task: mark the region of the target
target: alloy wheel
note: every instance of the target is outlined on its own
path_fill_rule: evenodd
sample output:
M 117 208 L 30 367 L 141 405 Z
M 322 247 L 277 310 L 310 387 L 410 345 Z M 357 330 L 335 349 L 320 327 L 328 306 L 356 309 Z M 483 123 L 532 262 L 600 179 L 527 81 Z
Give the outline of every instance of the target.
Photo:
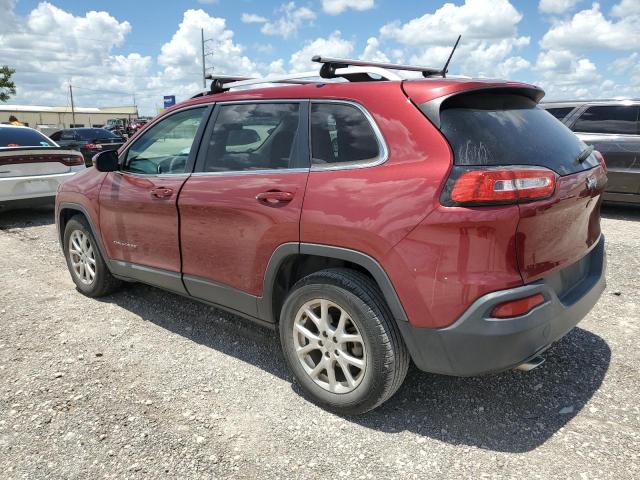
M 74 230 L 69 237 L 69 246 L 68 244 L 70 262 L 72 267 L 72 270 L 77 279 L 85 285 L 89 285 L 94 281 L 96 273 L 96 261 L 94 249 L 89 236 L 84 232 L 80 230 Z
M 345 310 L 335 303 L 325 299 L 314 299 L 304 304 L 298 311 L 295 318 L 293 329 L 294 346 L 297 357 L 305 371 L 317 385 L 333 393 L 348 393 L 354 390 L 361 382 L 364 376 L 366 365 L 365 343 L 356 324 Z

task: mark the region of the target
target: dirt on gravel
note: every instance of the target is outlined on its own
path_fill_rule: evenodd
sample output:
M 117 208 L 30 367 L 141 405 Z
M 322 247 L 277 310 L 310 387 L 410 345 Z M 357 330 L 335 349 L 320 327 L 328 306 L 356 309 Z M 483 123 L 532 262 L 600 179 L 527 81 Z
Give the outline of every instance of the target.
M 544 354 L 547 363 L 530 373 L 514 371 L 477 378 L 455 378 L 428 374 L 412 369 L 400 391 L 379 409 L 356 418 L 340 418 L 306 401 L 285 367 L 275 334 L 229 314 L 161 290 L 137 284 L 126 284 L 120 292 L 101 299 L 90 299 L 77 292 L 67 270 L 56 236 L 51 210 L 0 212 L 0 479 L 191 478 L 527 478 L 640 479 L 640 237 L 640 209 L 605 208 L 602 223 L 607 242 L 608 286 L 597 306 L 578 327 Z

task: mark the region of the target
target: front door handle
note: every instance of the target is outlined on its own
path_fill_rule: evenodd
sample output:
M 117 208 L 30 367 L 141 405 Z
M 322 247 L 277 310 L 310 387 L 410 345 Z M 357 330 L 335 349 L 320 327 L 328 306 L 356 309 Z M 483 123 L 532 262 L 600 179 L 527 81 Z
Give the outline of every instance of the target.
M 256 197 L 257 200 L 262 203 L 269 206 L 275 206 L 285 204 L 290 202 L 293 198 L 294 194 L 290 192 L 280 191 L 269 191 L 258 194 Z
M 174 192 L 172 188 L 164 187 L 157 187 L 153 189 L 150 191 L 151 195 L 157 198 L 168 198 L 172 196 Z

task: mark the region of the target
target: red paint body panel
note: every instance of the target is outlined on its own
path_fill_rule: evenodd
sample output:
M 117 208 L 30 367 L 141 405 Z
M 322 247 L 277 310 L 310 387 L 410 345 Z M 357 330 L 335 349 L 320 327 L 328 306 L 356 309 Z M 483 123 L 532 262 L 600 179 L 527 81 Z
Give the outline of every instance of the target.
M 601 199 L 607 179 L 602 166 L 590 170 L 557 178 L 555 194 L 547 200 L 520 205 L 521 220 L 518 226 L 517 254 L 519 261 L 519 266 L 525 282 L 531 282 L 550 274 L 579 260 L 595 246 L 601 235 L 600 222 L 600 207 Z M 593 188 L 589 189 L 586 182 L 589 177 L 593 178 L 597 183 Z
M 100 228 L 104 245 L 110 258 L 180 273 L 180 253 L 178 231 L 177 199 L 178 193 L 187 176 L 140 176 L 113 172 L 107 174 L 100 192 Z M 151 193 L 154 188 L 171 188 L 175 192 L 169 198 L 155 198 Z
M 450 325 L 479 297 L 490 292 L 522 285 L 515 252 L 515 235 L 519 219 L 518 206 L 506 206 L 469 208 L 455 207 L 438 207 L 396 246 L 384 262 L 411 324 L 415 326 L 436 328 Z
M 180 195 L 179 203 L 181 222 L 181 239 L 183 248 L 183 273 L 230 286 L 254 295 L 262 294 L 263 280 L 268 262 L 275 248 L 284 243 L 299 241 L 299 223 L 308 172 L 288 172 L 281 173 L 255 174 L 195 175 L 189 178 Z M 265 205 L 256 199 L 256 195 L 273 190 L 293 193 L 293 198 L 290 202 L 274 206 Z
M 56 221 L 59 217 L 59 208 L 61 203 L 72 203 L 82 205 L 88 213 L 91 221 L 95 226 L 99 225 L 99 196 L 101 186 L 106 174 L 98 171 L 94 168 L 87 168 L 77 173 L 63 184 L 56 196 Z M 96 232 L 100 234 L 103 232 Z

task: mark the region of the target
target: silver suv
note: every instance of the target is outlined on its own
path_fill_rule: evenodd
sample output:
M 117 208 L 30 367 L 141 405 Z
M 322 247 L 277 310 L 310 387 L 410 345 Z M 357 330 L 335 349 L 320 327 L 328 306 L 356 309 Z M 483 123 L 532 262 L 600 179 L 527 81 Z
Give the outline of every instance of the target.
M 540 105 L 574 131 L 579 138 L 603 154 L 608 169 L 608 182 L 604 196 L 604 201 L 640 205 L 640 98 L 631 100 L 606 100 L 549 102 Z

